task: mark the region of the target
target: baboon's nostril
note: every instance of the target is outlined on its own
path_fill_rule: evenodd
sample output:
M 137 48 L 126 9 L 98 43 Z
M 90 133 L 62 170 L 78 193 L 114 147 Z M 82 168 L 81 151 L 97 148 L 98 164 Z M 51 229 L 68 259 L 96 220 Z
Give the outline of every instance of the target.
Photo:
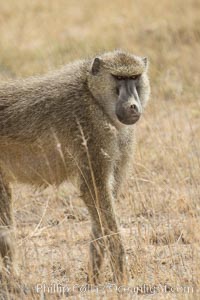
M 130 106 L 131 110 L 135 112 L 138 112 L 138 108 L 137 105 L 133 104 L 131 105 Z

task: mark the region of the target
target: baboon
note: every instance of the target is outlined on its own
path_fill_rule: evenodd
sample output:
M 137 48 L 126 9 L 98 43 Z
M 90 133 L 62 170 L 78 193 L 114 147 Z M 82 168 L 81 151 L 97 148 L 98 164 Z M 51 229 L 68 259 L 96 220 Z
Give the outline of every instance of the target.
M 15 248 L 12 233 L 12 206 L 10 184 L 15 181 L 39 186 L 53 184 L 59 185 L 65 180 L 77 180 L 82 198 L 90 213 L 92 226 L 92 239 L 90 247 L 91 258 L 89 264 L 90 276 L 89 280 L 96 283 L 99 279 L 99 275 L 105 251 L 108 255 L 115 281 L 122 282 L 125 272 L 124 251 L 113 206 L 114 199 L 118 197 L 119 189 L 130 166 L 133 154 L 134 136 L 134 124 L 138 121 L 148 100 L 150 91 L 149 82 L 147 73 L 148 65 L 147 59 L 130 54 L 120 50 L 104 53 L 92 59 L 79 60 L 67 65 L 59 70 L 43 76 L 14 81 L 1 84 L 0 89 L 0 228 L 0 253 L 6 265 L 11 262 Z

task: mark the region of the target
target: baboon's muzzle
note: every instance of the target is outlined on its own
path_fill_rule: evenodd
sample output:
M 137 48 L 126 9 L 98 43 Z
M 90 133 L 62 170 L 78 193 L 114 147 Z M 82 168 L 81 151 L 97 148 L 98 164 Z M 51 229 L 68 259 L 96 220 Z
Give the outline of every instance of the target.
M 128 125 L 132 125 L 138 121 L 140 117 L 142 112 L 142 108 L 140 100 L 138 94 L 135 81 L 131 79 L 125 79 L 120 85 L 119 90 L 119 94 L 116 106 L 116 113 L 118 120 L 124 124 Z

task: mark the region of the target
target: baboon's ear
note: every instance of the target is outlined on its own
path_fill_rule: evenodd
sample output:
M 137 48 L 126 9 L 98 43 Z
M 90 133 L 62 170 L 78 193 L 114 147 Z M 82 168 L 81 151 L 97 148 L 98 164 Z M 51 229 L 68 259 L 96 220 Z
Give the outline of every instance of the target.
M 142 59 L 144 63 L 146 69 L 148 69 L 148 63 L 149 65 L 148 58 L 147 57 L 143 57 Z
M 100 68 L 101 62 L 100 58 L 96 57 L 93 61 L 91 67 L 91 71 L 92 75 L 95 75 L 99 72 Z

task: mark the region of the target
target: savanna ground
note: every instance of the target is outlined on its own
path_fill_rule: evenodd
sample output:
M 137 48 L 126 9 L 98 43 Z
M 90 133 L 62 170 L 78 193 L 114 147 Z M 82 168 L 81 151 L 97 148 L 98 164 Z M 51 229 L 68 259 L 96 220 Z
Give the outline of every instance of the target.
M 106 50 L 121 48 L 139 55 L 148 56 L 150 61 L 150 75 L 152 88 L 151 101 L 143 117 L 137 125 L 137 137 L 138 141 L 133 168 L 132 177 L 116 206 L 125 247 L 130 278 L 125 291 L 108 288 L 108 282 L 113 283 L 107 260 L 102 272 L 105 290 L 80 293 L 77 287 L 86 284 L 88 252 L 90 241 L 90 221 L 88 213 L 77 192 L 72 185 L 65 184 L 58 189 L 50 187 L 44 191 L 19 185 L 14 186 L 14 200 L 15 228 L 17 240 L 17 263 L 20 281 L 26 286 L 31 287 L 44 283 L 49 286 L 58 283 L 64 286 L 75 287 L 69 294 L 69 299 L 116 299 L 120 297 L 127 299 L 200 299 L 200 174 L 200 121 L 200 79 L 200 4 L 198 0 L 182 1 L 152 0 L 118 1 L 92 0 L 75 1 L 57 0 L 35 1 L 17 0 L 0 1 L 0 76 L 2 80 L 44 73 L 70 61 Z M 65 299 L 63 295 L 46 291 L 45 295 L 34 292 L 25 296 L 8 296 L 8 299 Z M 147 290 L 135 294 L 133 288 L 145 286 L 157 290 L 154 296 Z M 161 293 L 161 286 L 167 290 Z

